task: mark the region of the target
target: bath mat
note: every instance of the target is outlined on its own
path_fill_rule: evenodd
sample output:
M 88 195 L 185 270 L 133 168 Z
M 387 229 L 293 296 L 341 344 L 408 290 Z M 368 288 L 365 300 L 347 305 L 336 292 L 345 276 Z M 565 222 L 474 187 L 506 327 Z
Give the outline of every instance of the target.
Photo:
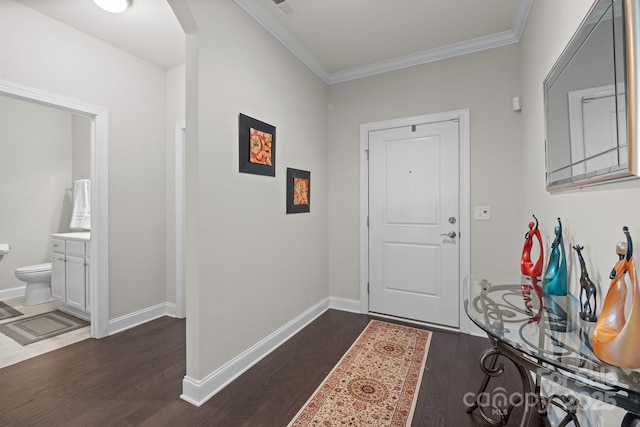
M 432 332 L 410 327 L 372 320 L 356 341 L 329 374 L 287 427 L 331 425 L 345 425 L 391 427 L 410 426 L 425 365 Z
M 0 332 L 17 342 L 23 346 L 39 341 L 60 335 L 89 325 L 89 322 L 69 315 L 60 311 L 50 312 L 14 321 L 0 325 Z
M 21 315 L 24 314 L 3 302 L 0 302 L 0 320 L 3 320 Z

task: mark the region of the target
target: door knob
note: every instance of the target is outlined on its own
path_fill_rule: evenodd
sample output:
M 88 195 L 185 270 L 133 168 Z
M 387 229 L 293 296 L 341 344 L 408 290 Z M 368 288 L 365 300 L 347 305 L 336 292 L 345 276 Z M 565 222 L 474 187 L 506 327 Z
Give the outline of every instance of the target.
M 441 236 L 446 236 L 452 239 L 456 237 L 457 235 L 458 234 L 454 231 L 451 231 L 447 233 L 442 233 Z

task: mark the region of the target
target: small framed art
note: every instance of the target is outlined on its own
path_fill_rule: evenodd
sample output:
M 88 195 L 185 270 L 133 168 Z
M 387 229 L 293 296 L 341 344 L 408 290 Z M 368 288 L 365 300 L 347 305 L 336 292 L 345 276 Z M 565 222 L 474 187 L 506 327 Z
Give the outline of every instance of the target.
M 310 172 L 291 168 L 287 168 L 287 190 L 286 213 L 301 213 L 310 212 Z
M 239 116 L 239 172 L 256 174 L 270 176 L 275 176 L 276 128 L 273 126 L 253 118 L 240 113 Z

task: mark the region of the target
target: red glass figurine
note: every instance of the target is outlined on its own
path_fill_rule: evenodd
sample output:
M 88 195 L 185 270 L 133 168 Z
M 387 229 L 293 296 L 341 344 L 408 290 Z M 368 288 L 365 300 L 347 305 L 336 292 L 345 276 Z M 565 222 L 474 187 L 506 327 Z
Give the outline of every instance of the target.
M 535 224 L 533 221 L 529 222 L 529 230 L 525 235 L 525 242 L 521 258 L 521 271 L 523 275 L 531 277 L 538 277 L 542 275 L 543 261 L 544 254 L 543 253 L 543 248 L 541 234 L 538 225 L 538 221 L 534 214 L 532 215 L 535 220 Z M 538 242 L 539 250 L 539 256 L 534 265 L 531 259 L 531 251 L 533 244 L 533 237 L 535 236 Z

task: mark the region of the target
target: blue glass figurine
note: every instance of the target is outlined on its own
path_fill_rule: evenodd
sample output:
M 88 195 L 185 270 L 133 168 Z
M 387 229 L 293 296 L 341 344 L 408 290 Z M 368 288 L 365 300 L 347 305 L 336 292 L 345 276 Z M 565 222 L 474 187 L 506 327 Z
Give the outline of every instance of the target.
M 590 280 L 582 253 L 583 246 L 576 245 L 572 247 L 576 252 L 580 263 L 581 269 L 580 286 L 581 284 L 580 297 L 580 304 L 581 310 L 579 314 L 582 319 L 586 321 L 593 322 L 597 320 L 596 310 L 597 304 L 597 292 L 594 283 Z
M 558 218 L 559 225 L 555 227 L 555 238 L 552 244 L 552 249 L 547 267 L 543 279 L 543 292 L 547 294 L 562 296 L 568 295 L 568 277 L 566 257 L 563 241 L 561 220 Z

